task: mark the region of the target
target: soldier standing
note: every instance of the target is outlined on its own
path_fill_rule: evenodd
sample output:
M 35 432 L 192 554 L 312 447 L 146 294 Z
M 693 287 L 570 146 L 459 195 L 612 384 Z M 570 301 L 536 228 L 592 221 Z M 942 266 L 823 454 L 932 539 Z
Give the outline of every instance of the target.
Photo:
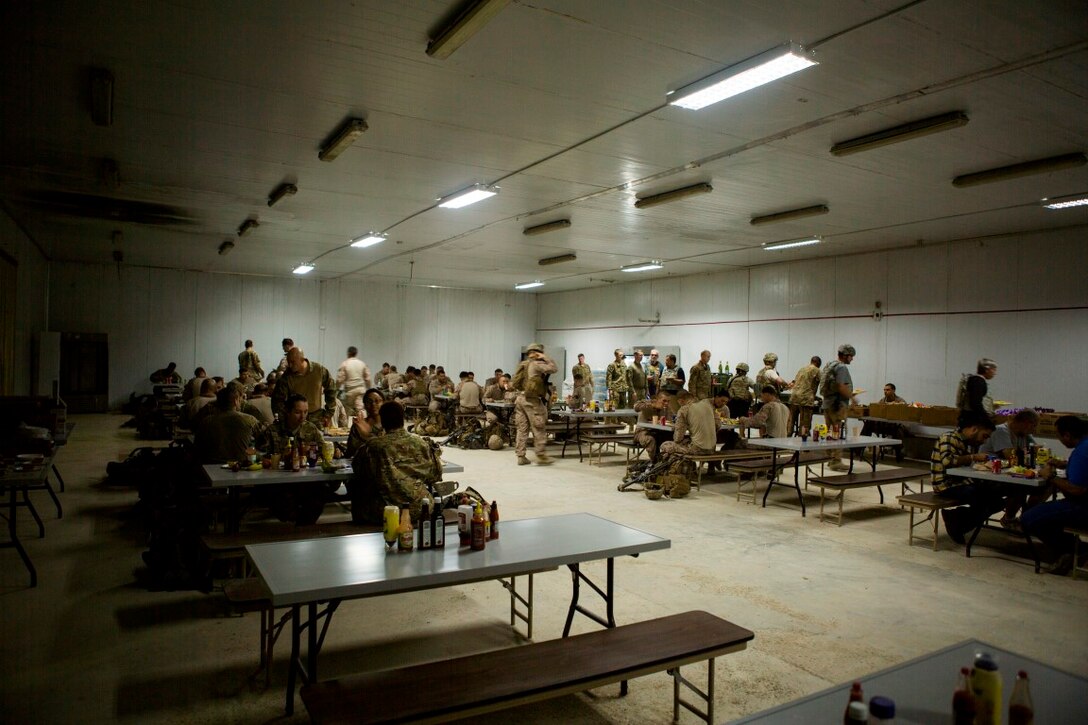
M 755 381 L 756 390 L 761 391 L 765 386 L 770 385 L 776 388 L 776 392 L 779 392 L 787 386 L 786 382 L 781 376 L 776 369 L 776 364 L 778 360 L 777 354 L 770 352 L 763 357 L 764 366 L 757 374 Z
M 575 380 L 575 388 L 571 393 L 587 403 L 593 399 L 593 376 L 591 368 L 585 361 L 585 356 L 582 352 L 577 355 L 578 363 L 572 369 L 572 377 L 581 376 L 581 390 L 577 389 L 578 382 Z
M 811 422 L 819 380 L 822 361 L 819 356 L 813 356 L 808 365 L 798 370 L 792 385 L 789 407 L 790 411 L 790 432 L 799 435 L 802 429 L 809 429 Z
M 711 371 L 709 365 L 711 354 L 710 350 L 703 350 L 700 355 L 700 361 L 691 367 L 689 376 L 688 389 L 697 400 L 702 400 L 710 397 L 711 391 Z
M 548 465 L 553 461 L 546 453 L 546 425 L 548 408 L 545 399 L 548 384 L 547 377 L 558 370 L 554 361 L 545 355 L 543 345 L 534 342 L 527 349 L 527 358 L 518 365 L 513 378 L 513 386 L 518 392 L 515 404 L 515 418 L 517 430 L 515 449 L 518 465 L 527 465 L 531 462 L 526 456 L 527 439 L 532 433 L 537 463 L 541 465 Z
M 371 386 L 370 371 L 366 363 L 357 357 L 358 351 L 354 345 L 347 348 L 347 357 L 341 364 L 337 373 L 337 383 L 343 389 L 345 398 L 345 405 L 350 415 L 355 416 L 363 411 L 363 393 Z
M 634 359 L 627 372 L 628 386 L 631 392 L 631 402 L 634 404 L 647 398 L 647 375 L 642 362 L 643 355 L 642 350 L 634 350 Z
M 617 348 L 614 352 L 615 360 L 606 367 L 606 384 L 609 394 L 617 409 L 629 408 L 630 404 L 630 393 L 627 378 L 627 366 L 625 362 L 625 354 L 622 348 Z
M 656 349 L 651 349 L 648 363 L 646 367 L 648 394 L 652 396 L 656 395 L 660 389 L 660 383 L 664 370 L 664 365 L 659 359 L 659 351 Z
M 244 347 L 246 348 L 238 355 L 239 380 L 248 387 L 250 387 L 263 378 L 265 374 L 261 366 L 261 362 L 254 348 L 253 340 L 246 339 Z
M 741 362 L 736 367 L 737 374 L 731 379 L 728 388 L 728 394 L 729 400 L 728 405 L 730 417 L 737 418 L 742 417 L 748 414 L 753 399 L 752 382 L 747 375 L 750 369 L 747 363 Z

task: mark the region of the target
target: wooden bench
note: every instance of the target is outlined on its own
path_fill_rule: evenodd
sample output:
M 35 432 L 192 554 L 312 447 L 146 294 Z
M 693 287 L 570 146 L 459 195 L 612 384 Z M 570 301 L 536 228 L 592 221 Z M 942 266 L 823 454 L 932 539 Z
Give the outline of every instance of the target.
M 718 462 L 727 464 L 737 461 L 751 461 L 768 457 L 766 452 L 747 449 L 733 449 L 724 451 L 716 451 L 712 453 L 687 453 L 679 454 L 680 458 L 694 463 L 696 470 L 696 487 L 700 487 L 703 468 L 705 464 Z
M 674 677 L 674 722 L 682 705 L 707 722 L 714 723 L 714 657 L 745 649 L 755 633 L 703 611 L 695 611 L 568 637 L 389 670 L 370 672 L 304 686 L 300 694 L 314 724 L 350 723 L 439 722 L 486 713 L 574 693 L 666 670 Z M 680 674 L 680 666 L 708 660 L 707 691 L 703 692 Z M 700 696 L 705 712 L 681 698 L 681 684 Z
M 594 446 L 597 446 L 597 453 L 598 465 L 601 465 L 603 460 L 603 454 L 605 447 L 611 444 L 614 451 L 616 445 L 622 442 L 626 442 L 633 443 L 633 433 L 603 432 L 582 432 L 581 441 L 589 446 L 588 454 L 589 458 L 589 463 L 592 465 Z
M 765 451 L 759 451 L 759 457 L 747 460 L 731 461 L 724 464 L 729 468 L 738 472 L 751 474 L 751 493 L 743 492 L 743 482 L 738 480 L 737 501 L 741 500 L 742 495 L 747 498 L 754 504 L 758 496 L 757 483 L 757 477 L 762 474 L 766 474 L 774 467 L 784 470 L 792 464 L 793 454 L 777 452 L 773 458 Z M 797 463 L 806 467 L 806 486 L 808 478 L 808 466 L 826 463 L 832 460 L 825 454 L 819 451 L 802 453 Z M 758 449 L 750 449 L 754 454 Z
M 250 575 L 244 548 L 247 545 L 327 537 L 380 531 L 381 527 L 355 524 L 351 522 L 331 522 L 302 526 L 278 523 L 248 531 L 233 533 L 208 533 L 201 536 L 202 547 L 208 559 L 207 572 L 212 575 L 212 568 L 216 562 L 227 562 L 231 570 L 227 579 L 244 579 Z M 238 570 L 234 570 L 234 564 L 238 564 Z M 217 582 L 213 578 L 213 587 Z
M 923 479 L 930 474 L 926 470 L 906 468 L 893 468 L 826 477 L 822 476 L 809 478 L 806 483 L 820 488 L 820 501 L 819 520 L 824 521 L 825 490 L 830 489 L 838 492 L 838 518 L 837 525 L 842 526 L 844 496 L 846 490 L 876 486 L 880 494 L 880 503 L 884 502 L 881 485 L 900 483 L 903 487 L 900 493 L 907 494 L 906 482 Z
M 617 441 L 616 445 L 625 449 L 626 455 L 625 463 L 630 464 L 631 460 L 638 460 L 646 448 L 631 439 L 624 441 Z
M 1084 541 L 1088 541 L 1088 529 L 1084 529 L 1073 527 L 1065 527 L 1064 532 L 1074 537 L 1073 561 L 1073 566 L 1070 572 L 1070 576 L 1076 580 L 1078 572 L 1088 572 L 1088 568 L 1079 564 L 1080 560 L 1080 544 Z
M 897 496 L 897 500 L 901 506 L 909 507 L 910 513 L 908 536 L 908 545 L 913 546 L 914 531 L 915 527 L 931 520 L 933 533 L 932 546 L 933 550 L 937 551 L 937 542 L 939 527 L 939 517 L 936 512 L 942 509 L 957 507 L 961 502 L 931 492 L 915 493 Z M 915 523 L 915 510 L 924 510 L 929 512 L 925 518 Z

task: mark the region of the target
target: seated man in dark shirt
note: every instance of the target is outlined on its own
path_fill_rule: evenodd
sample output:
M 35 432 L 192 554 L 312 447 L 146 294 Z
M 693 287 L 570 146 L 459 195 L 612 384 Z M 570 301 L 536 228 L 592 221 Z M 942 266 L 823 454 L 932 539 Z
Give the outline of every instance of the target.
M 1088 422 L 1074 416 L 1061 416 L 1055 423 L 1059 439 L 1065 447 L 1073 450 L 1067 462 L 1056 461 L 1043 469 L 1043 475 L 1050 485 L 1049 491 L 1062 493 L 1061 499 L 1040 504 L 1026 510 L 1022 517 L 1023 530 L 1029 534 L 1039 538 L 1060 555 L 1050 571 L 1060 575 L 1068 574 L 1075 564 L 1072 553 L 1074 537 L 1063 532 L 1067 528 L 1088 529 Z M 1067 475 L 1065 479 L 1057 478 L 1055 468 L 1065 467 Z
M 995 426 L 986 414 L 962 413 L 958 428 L 939 436 L 931 455 L 932 489 L 940 496 L 953 499 L 965 505 L 941 511 L 949 537 L 959 544 L 965 543 L 965 534 L 976 528 L 992 514 L 1003 507 L 1004 501 L 1000 484 L 978 482 L 965 478 L 946 476 L 947 469 L 970 465 L 987 459 L 987 453 L 973 453 L 972 449 L 984 443 L 991 435 Z

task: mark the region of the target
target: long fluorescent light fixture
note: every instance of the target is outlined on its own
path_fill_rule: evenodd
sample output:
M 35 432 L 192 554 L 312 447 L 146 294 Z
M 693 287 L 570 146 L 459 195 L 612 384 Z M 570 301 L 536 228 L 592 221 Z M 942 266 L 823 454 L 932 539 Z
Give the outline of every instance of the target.
M 353 239 L 350 246 L 356 248 L 366 248 L 380 243 L 388 239 L 386 234 L 371 231 L 361 236 Z
M 335 159 L 344 151 L 364 132 L 369 128 L 364 119 L 352 118 L 344 122 L 320 150 L 318 156 L 321 161 L 330 162 Z
M 567 228 L 571 226 L 570 220 L 566 219 L 561 219 L 555 221 L 525 228 L 523 230 L 523 234 L 531 236 Z
M 700 109 L 817 64 L 812 52 L 795 43 L 788 43 L 748 59 L 679 89 L 667 93 L 666 99 L 669 104 L 693 110 Z
M 297 275 L 304 275 L 310 272 L 315 269 L 315 265 L 311 263 L 300 263 L 297 267 L 293 269 L 293 273 Z
M 485 184 L 474 184 L 474 185 L 458 192 L 438 199 L 438 206 L 443 208 L 456 209 L 464 207 L 491 197 L 498 193 L 500 187 L 494 186 L 489 186 Z
M 762 248 L 767 251 L 772 251 L 781 250 L 805 246 L 813 245 L 821 243 L 822 239 L 818 237 L 811 237 L 809 238 L 776 242 L 771 242 L 762 244 Z
M 829 208 L 825 205 L 815 205 L 807 207 L 795 209 L 777 213 L 753 217 L 750 220 L 750 224 L 756 226 L 799 219 L 829 213 Z
M 664 265 L 660 260 L 650 260 L 652 261 L 642 262 L 623 266 L 619 269 L 623 272 L 638 272 L 662 269 Z
M 567 254 L 559 255 L 538 260 L 538 265 L 545 266 L 557 264 L 570 261 L 574 261 L 577 259 L 576 254 L 570 253 Z
M 271 207 L 286 196 L 296 194 L 298 190 L 296 185 L 289 183 L 283 183 L 272 192 L 268 198 L 267 205 Z
M 528 282 L 520 283 L 514 285 L 514 290 L 525 290 L 540 287 L 544 285 L 543 281 L 537 280 Z
M 240 226 L 237 231 L 237 236 L 241 237 L 253 229 L 259 226 L 259 221 L 254 218 L 247 218 Z
M 969 121 L 968 115 L 960 111 L 955 111 L 907 123 L 834 144 L 830 149 L 830 153 L 837 156 L 843 156 L 877 148 L 935 133 L 965 126 Z
M 477 0 L 460 13 L 454 21 L 440 31 L 436 38 L 429 42 L 426 51 L 427 55 L 437 59 L 443 60 L 447 58 L 482 28 L 508 4 L 510 0 Z
M 1048 209 L 1056 210 L 1088 205 L 1088 192 L 1078 194 L 1059 197 L 1045 198 L 1040 202 L 1042 206 Z
M 995 182 L 1082 166 L 1088 163 L 1088 158 L 1082 153 L 1071 153 L 997 168 L 955 177 L 952 182 L 953 186 L 960 188 Z
M 714 190 L 712 185 L 704 182 L 662 193 L 637 199 L 634 204 L 636 208 L 642 209 L 688 197 L 700 193 L 708 193 Z

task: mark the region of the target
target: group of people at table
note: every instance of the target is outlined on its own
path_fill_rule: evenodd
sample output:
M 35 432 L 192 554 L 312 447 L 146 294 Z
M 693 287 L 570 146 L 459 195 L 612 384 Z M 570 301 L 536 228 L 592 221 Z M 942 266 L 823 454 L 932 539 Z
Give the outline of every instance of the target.
M 351 347 L 335 378 L 286 338 L 283 359 L 261 390 L 263 371 L 250 340 L 239 357 L 239 377 L 214 392 L 214 404 L 200 404 L 189 419 L 201 460 L 207 464 L 242 459 L 248 449 L 279 450 L 287 439 L 319 445 L 333 414 L 339 388 L 353 415 L 345 455 L 355 458 L 351 492 L 354 520 L 379 524 L 382 506 L 409 502 L 416 514 L 431 485 L 441 479 L 441 463 L 432 443 L 404 431 L 405 405 L 426 406 L 435 411 L 440 399 L 455 405 L 458 412 L 480 413 L 487 402 L 504 403 L 514 409 L 517 432 L 515 451 L 519 464 L 527 464 L 527 441 L 533 437 L 538 464 L 552 463 L 545 450 L 548 404 L 554 396 L 548 378 L 558 367 L 535 342 L 513 376 L 497 368 L 482 387 L 471 372 L 462 372 L 456 386 L 439 366 L 408 367 L 403 374 L 386 362 L 371 381 L 370 371 Z M 607 395 L 622 409 L 632 408 L 639 423 L 653 423 L 663 416 L 674 419 L 670 439 L 661 440 L 661 432 L 646 426 L 636 426 L 634 441 L 645 448 L 650 459 L 743 446 L 743 438 L 720 424 L 727 412 L 741 430 L 758 427 L 765 437 L 781 438 L 810 429 L 817 402 L 827 425 L 845 426 L 849 406 L 857 402 L 849 367 L 856 355 L 854 346 L 843 343 L 827 366 L 816 355 L 788 382 L 776 370 L 777 356 L 769 352 L 754 382 L 747 377 L 748 365 L 740 363 L 734 376 L 714 376 L 710 370 L 710 351 L 703 351 L 687 377 L 670 354 L 661 362 L 655 349 L 645 364 L 638 350 L 629 366 L 621 348 L 606 370 Z M 1025 409 L 1003 424 L 995 426 L 987 382 L 997 374 L 997 363 L 983 357 L 974 374 L 963 377 L 956 400 L 962 412 L 958 426 L 938 437 L 930 458 L 934 491 L 963 505 L 942 511 L 949 537 L 962 544 L 965 534 L 1002 509 L 1001 525 L 1036 536 L 1056 550 L 1058 572 L 1071 566 L 1072 541 L 1063 529 L 1088 525 L 1088 423 L 1072 415 L 1057 420 L 1058 439 L 1073 452 L 1067 462 L 1054 457 L 1040 474 L 1046 483 L 1028 497 L 1021 488 L 947 475 L 947 470 L 1030 447 L 1038 420 L 1037 412 Z M 308 487 L 290 491 L 291 514 L 299 521 L 317 518 L 329 491 Z M 594 398 L 592 371 L 579 353 L 568 405 L 577 410 Z M 846 471 L 840 451 L 829 451 L 831 470 Z M 902 402 L 890 383 L 884 388 L 884 402 Z M 186 388 L 205 394 L 210 382 L 203 380 Z M 263 413 L 260 399 L 268 396 L 271 415 Z M 778 396 L 788 388 L 791 393 L 788 407 Z M 1061 500 L 1046 501 L 1057 491 Z

